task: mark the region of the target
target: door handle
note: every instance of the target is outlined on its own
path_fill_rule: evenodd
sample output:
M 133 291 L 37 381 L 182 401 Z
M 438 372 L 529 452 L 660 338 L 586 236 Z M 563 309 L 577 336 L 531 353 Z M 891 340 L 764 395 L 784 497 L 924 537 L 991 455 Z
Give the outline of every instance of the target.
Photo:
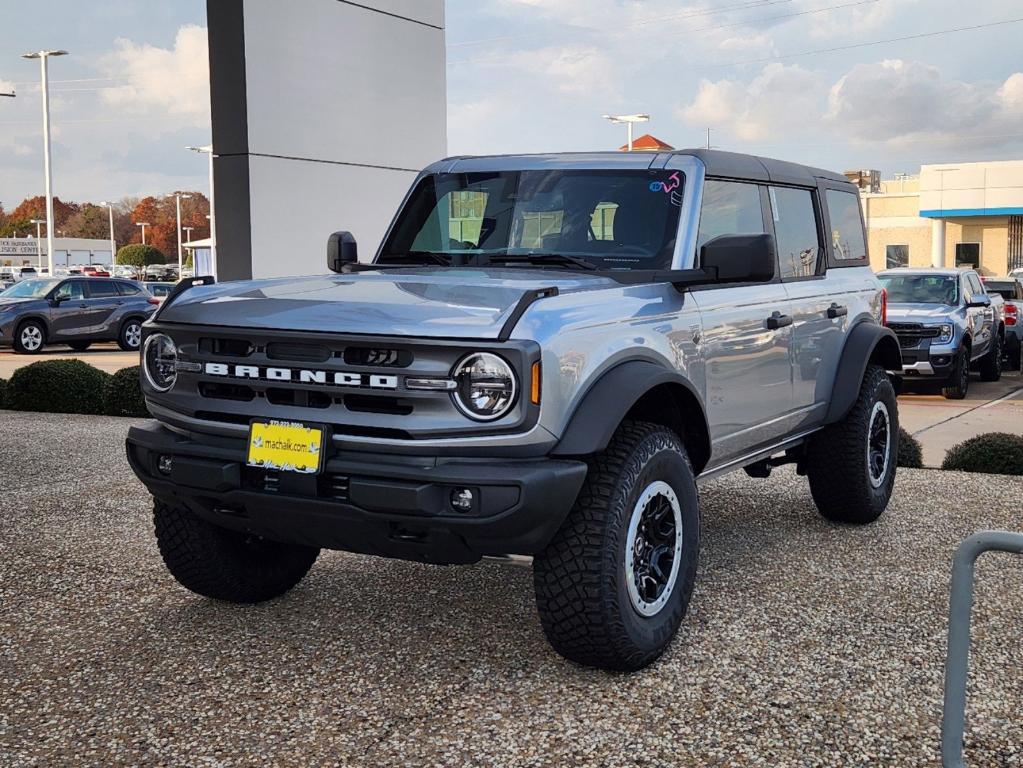
M 792 325 L 793 321 L 791 316 L 785 315 L 778 311 L 775 311 L 766 321 L 767 328 L 773 330 L 778 329 Z
M 80 304 L 79 303 L 79 308 L 86 309 L 84 308 L 88 308 L 88 304 L 84 303 Z
M 848 307 L 838 305 L 834 303 L 827 309 L 827 317 L 831 319 L 847 316 L 848 312 Z

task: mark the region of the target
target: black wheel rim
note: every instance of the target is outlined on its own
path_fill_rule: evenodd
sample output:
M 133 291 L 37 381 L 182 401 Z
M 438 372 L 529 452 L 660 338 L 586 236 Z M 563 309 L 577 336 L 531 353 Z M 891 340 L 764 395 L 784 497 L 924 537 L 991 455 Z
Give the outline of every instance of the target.
M 868 428 L 868 443 L 867 448 L 868 468 L 871 482 L 874 487 L 879 487 L 883 482 L 886 476 L 891 452 L 891 432 L 889 415 L 887 407 L 883 402 L 879 401 L 873 407 Z
M 665 483 L 657 480 L 645 489 L 634 508 L 626 543 L 626 576 L 628 589 L 634 608 L 643 616 L 653 616 L 662 609 L 673 591 L 678 574 L 682 542 L 681 508 L 675 492 Z

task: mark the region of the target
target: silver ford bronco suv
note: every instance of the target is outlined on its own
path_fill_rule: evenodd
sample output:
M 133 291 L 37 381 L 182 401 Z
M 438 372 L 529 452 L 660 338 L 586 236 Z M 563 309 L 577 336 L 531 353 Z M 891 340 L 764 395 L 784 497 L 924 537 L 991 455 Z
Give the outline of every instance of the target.
M 184 282 L 144 328 L 142 387 L 155 423 L 130 429 L 126 450 L 134 471 L 155 497 L 155 530 L 162 556 L 174 577 L 195 593 L 232 602 L 258 602 L 282 595 L 302 579 L 323 547 L 438 564 L 466 564 L 488 556 L 531 555 L 539 618 L 555 650 L 580 664 L 619 670 L 641 669 L 663 653 L 684 617 L 694 586 L 700 542 L 698 483 L 737 469 L 759 478 L 788 462 L 807 477 L 816 506 L 827 520 L 858 525 L 877 520 L 892 495 L 898 443 L 897 378 L 902 365 L 898 340 L 884 325 L 884 293 L 868 264 L 858 191 L 840 175 L 785 162 L 721 152 L 696 150 L 654 154 L 622 153 L 450 158 L 430 166 L 416 179 L 371 263 L 359 263 L 353 236 L 341 231 L 327 240 L 329 275 L 202 285 Z

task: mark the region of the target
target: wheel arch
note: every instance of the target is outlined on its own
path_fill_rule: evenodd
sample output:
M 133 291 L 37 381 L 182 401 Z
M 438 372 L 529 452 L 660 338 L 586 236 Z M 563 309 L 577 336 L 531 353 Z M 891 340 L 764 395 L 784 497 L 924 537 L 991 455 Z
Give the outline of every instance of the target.
M 50 329 L 50 325 L 48 319 L 43 315 L 32 313 L 34 314 L 28 314 L 23 317 L 19 318 L 14 327 L 16 334 L 27 321 L 36 321 L 42 325 L 44 332 L 44 341 L 49 339 Z
M 901 372 L 902 366 L 901 349 L 896 335 L 891 329 L 869 322 L 861 322 L 851 329 L 842 352 L 826 417 L 824 423 L 831 424 L 842 420 L 855 403 L 868 365 L 874 363 L 882 366 L 886 371 Z
M 695 473 L 699 474 L 710 459 L 710 434 L 702 402 L 691 382 L 679 373 L 646 360 L 629 360 L 615 366 L 600 376 L 587 391 L 573 413 L 552 455 L 563 456 L 585 456 L 605 450 L 619 424 L 628 419 L 662 424 L 677 433 L 685 446 Z

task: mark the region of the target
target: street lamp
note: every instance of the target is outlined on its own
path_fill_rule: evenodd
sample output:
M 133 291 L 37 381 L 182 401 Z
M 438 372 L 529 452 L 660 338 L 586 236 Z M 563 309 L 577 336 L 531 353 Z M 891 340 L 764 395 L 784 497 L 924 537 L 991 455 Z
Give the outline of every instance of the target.
M 116 248 L 114 232 L 113 209 L 113 204 L 106 201 L 103 201 L 98 204 L 108 208 L 109 220 L 110 245 L 111 255 L 111 275 L 115 277 L 116 265 Z
M 49 273 L 52 277 L 54 270 L 53 222 L 54 218 L 53 209 L 51 163 L 51 148 L 49 110 L 48 59 L 52 56 L 61 56 L 69 54 L 64 50 L 42 50 L 37 52 L 22 54 L 24 59 L 39 59 L 41 64 L 42 99 L 44 146 L 44 164 L 46 207 L 47 233 Z
M 182 246 L 181 229 L 181 199 L 190 199 L 192 195 L 178 193 L 174 193 L 166 197 L 176 197 L 177 229 L 177 248 L 178 254 L 179 278 L 183 267 Z
M 136 226 L 142 227 L 142 245 L 146 244 L 145 236 L 146 232 L 145 228 L 151 224 L 148 222 L 143 222 L 141 223 L 136 223 Z
M 604 115 L 603 117 L 610 122 L 616 124 L 627 123 L 628 147 L 628 151 L 633 151 L 633 127 L 635 123 L 650 121 L 650 114 L 634 114 L 632 115 Z
M 189 150 L 200 153 L 207 153 L 209 156 L 209 190 L 210 188 L 209 201 L 210 212 L 209 217 L 210 222 L 210 233 L 211 255 L 213 277 L 217 278 L 217 241 L 215 221 L 214 182 L 214 156 L 212 144 L 205 146 L 189 146 L 185 148 Z
M 40 226 L 47 221 L 43 219 L 32 219 L 31 223 L 35 224 L 37 229 L 37 233 L 36 237 L 37 241 L 37 267 L 42 270 L 41 237 Z
M 0 97 L 6 97 L 15 98 L 17 93 L 13 92 L 13 91 L 9 93 L 5 92 L 0 92 Z

